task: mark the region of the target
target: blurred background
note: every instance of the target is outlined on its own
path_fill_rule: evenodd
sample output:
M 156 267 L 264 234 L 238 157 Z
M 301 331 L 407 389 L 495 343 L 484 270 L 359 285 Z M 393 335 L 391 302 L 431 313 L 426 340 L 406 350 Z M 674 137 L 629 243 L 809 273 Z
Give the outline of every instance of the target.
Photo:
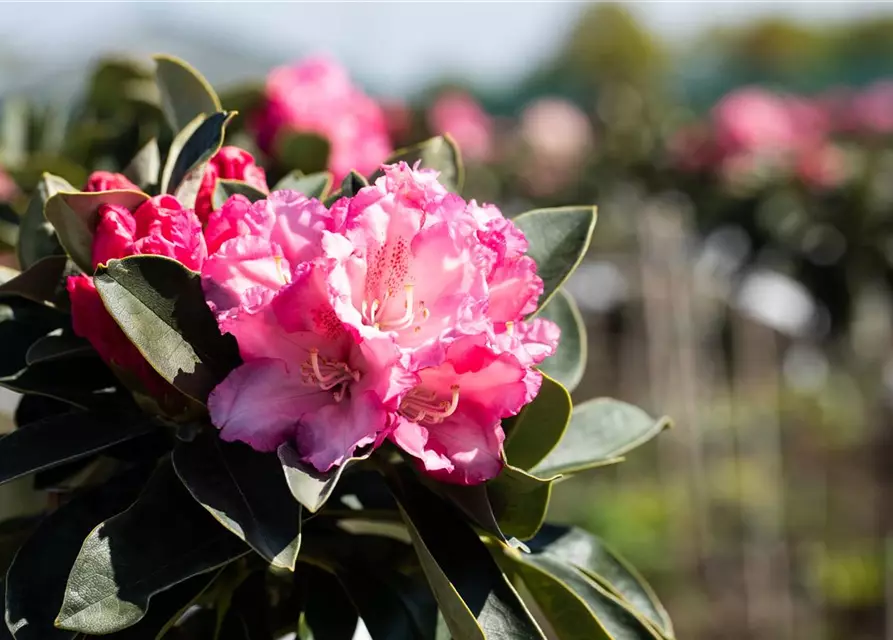
M 589 365 L 575 401 L 607 394 L 673 417 L 675 428 L 631 455 L 626 463 L 589 473 L 556 488 L 551 518 L 591 528 L 629 558 L 661 595 L 683 640 L 893 639 L 893 404 L 893 4 L 845 1 L 819 3 L 396 3 L 308 4 L 222 3 L 6 4 L 0 27 L 0 240 L 12 242 L 9 217 L 20 211 L 43 170 L 80 184 L 91 169 L 122 167 L 142 135 L 131 126 L 153 108 L 148 54 L 165 51 L 188 60 L 212 82 L 227 106 L 250 116 L 269 70 L 316 53 L 338 60 L 382 106 L 395 147 L 448 131 L 463 149 L 467 168 L 465 196 L 497 204 L 510 214 L 539 206 L 597 203 L 600 217 L 593 248 L 568 287 L 577 299 L 589 330 Z M 27 495 L 30 486 L 14 483 L 0 499 Z M 235 136 L 250 148 L 248 132 L 237 123 Z

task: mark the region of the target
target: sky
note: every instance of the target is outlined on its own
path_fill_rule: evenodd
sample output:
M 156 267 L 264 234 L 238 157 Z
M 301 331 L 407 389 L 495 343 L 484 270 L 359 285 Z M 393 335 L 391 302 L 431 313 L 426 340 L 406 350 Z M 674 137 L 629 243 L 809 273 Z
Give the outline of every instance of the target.
M 255 57 L 270 66 L 315 52 L 333 55 L 376 92 L 407 96 L 431 78 L 456 73 L 482 84 L 503 86 L 512 83 L 556 51 L 586 4 L 554 0 L 534 2 L 441 2 L 418 0 L 407 2 L 186 2 L 128 2 L 100 3 L 72 2 L 40 3 L 34 1 L 5 4 L 0 26 L 0 45 L 4 54 L 14 53 L 18 73 L 0 70 L 0 92 L 23 77 L 40 78 L 78 72 L 89 60 L 104 52 L 128 50 L 145 56 L 159 49 L 187 57 L 199 48 L 212 50 L 214 66 L 233 78 L 209 77 L 215 83 L 256 75 Z M 626 2 L 641 20 L 667 40 L 680 42 L 707 26 L 732 24 L 767 15 L 785 15 L 808 22 L 828 23 L 848 18 L 893 14 L 893 3 L 840 1 L 761 2 L 756 0 L 731 2 L 716 0 L 697 2 Z

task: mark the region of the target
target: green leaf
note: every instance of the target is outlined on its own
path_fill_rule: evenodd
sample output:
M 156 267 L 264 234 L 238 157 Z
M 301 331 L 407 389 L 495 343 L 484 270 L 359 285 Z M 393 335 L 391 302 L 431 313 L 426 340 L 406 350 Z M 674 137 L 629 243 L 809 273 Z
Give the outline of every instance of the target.
M 26 362 L 29 366 L 55 360 L 73 357 L 82 357 L 93 353 L 93 348 L 88 341 L 73 335 L 62 333 L 62 329 L 36 340 L 29 348 L 25 355 Z
M 584 373 L 587 359 L 587 335 L 585 323 L 579 310 L 573 299 L 564 289 L 560 289 L 547 305 L 542 309 L 538 316 L 556 323 L 562 331 L 556 352 L 541 363 L 539 369 L 561 384 L 570 392 L 574 390 L 580 382 Z
M 159 146 L 156 139 L 152 138 L 148 143 L 141 148 L 122 172 L 129 180 L 144 190 L 158 185 L 161 168 L 161 159 Z
M 323 201 L 332 185 L 333 177 L 329 172 L 320 172 L 307 175 L 303 175 L 302 172 L 296 170 L 289 173 L 280 180 L 270 191 L 285 190 L 293 190 L 303 194 L 309 198 L 314 198 Z
M 527 238 L 529 244 L 528 255 L 534 259 L 538 268 L 538 274 L 543 280 L 544 289 L 539 301 L 539 310 L 544 307 L 562 284 L 581 262 L 588 249 L 596 221 L 596 207 L 562 207 L 558 208 L 532 210 L 512 219 Z
M 152 57 L 156 63 L 156 77 L 161 96 L 162 109 L 174 133 L 179 132 L 200 115 L 209 115 L 222 110 L 219 99 L 210 84 L 192 67 L 185 62 L 172 56 L 158 55 Z
M 60 177 L 45 173 L 38 183 L 27 208 L 21 220 L 17 250 L 17 256 L 21 269 L 26 270 L 41 259 L 51 255 L 64 253 L 53 227 L 43 214 L 47 200 L 58 192 L 73 192 L 78 191 L 72 185 Z
M 90 412 L 75 411 L 51 417 L 30 424 L 25 428 L 17 429 L 0 438 L 0 483 L 4 483 L 24 475 L 63 464 L 89 455 L 130 439 L 143 435 L 159 427 L 152 417 L 143 414 L 110 416 L 100 416 Z
M 310 579 L 306 609 L 306 621 L 313 634 L 313 640 L 352 640 L 357 626 L 358 617 L 354 607 L 344 590 L 335 577 L 328 573 L 318 570 L 313 570 Z
M 234 195 L 242 195 L 248 198 L 252 202 L 267 198 L 268 194 L 245 182 L 238 180 L 218 179 L 213 193 L 212 204 L 214 210 L 220 209 L 229 198 Z
M 583 571 L 611 592 L 617 597 L 621 598 L 668 636 L 673 637 L 673 627 L 667 612 L 647 582 L 622 558 L 608 547 L 602 540 L 579 528 L 549 525 L 545 525 L 538 536 L 530 542 L 530 548 L 535 554 L 543 553 L 572 565 Z
M 339 199 L 343 197 L 353 197 L 361 189 L 369 185 L 368 181 L 360 174 L 352 170 L 344 179 L 339 190 L 329 195 L 325 202 L 326 206 L 330 206 Z
M 419 160 L 422 168 L 432 169 L 440 172 L 438 181 L 452 193 L 460 193 L 464 180 L 464 171 L 460 152 L 455 142 L 450 135 L 435 137 L 413 146 L 399 150 L 386 160 L 384 164 L 390 164 L 402 161 L 412 166 Z M 369 183 L 373 182 L 384 173 L 380 169 L 370 178 Z
M 97 635 L 111 633 L 128 627 L 143 619 L 152 596 L 192 577 L 214 570 L 245 554 L 248 549 L 241 540 L 222 527 L 196 503 L 177 477 L 167 459 L 159 467 L 136 502 L 124 512 L 107 520 L 93 530 L 86 539 L 71 570 L 62 605 L 56 620 L 59 628 Z
M 327 473 L 321 473 L 311 466 L 301 461 L 298 452 L 287 442 L 279 447 L 277 453 L 289 488 L 294 498 L 312 513 L 319 511 L 331 495 L 342 475 L 348 468 L 359 461 L 367 459 L 371 454 L 371 450 L 361 455 L 350 458 Z
M 0 305 L 0 377 L 15 376 L 26 367 L 26 354 L 31 345 L 37 340 L 66 323 L 66 317 L 54 309 L 26 300 L 12 298 Z
M 536 398 L 522 409 L 506 439 L 504 447 L 506 459 L 513 466 L 525 470 L 536 466 L 554 450 L 564 436 L 571 418 L 573 407 L 569 392 L 561 385 L 543 373 L 541 388 Z
M 116 386 L 117 381 L 105 364 L 98 357 L 74 357 L 64 360 L 47 361 L 27 367 L 16 373 L 0 378 L 0 386 L 19 393 L 39 395 L 60 400 L 81 409 L 96 408 L 107 405 L 117 398 L 108 391 Z
M 193 207 L 204 175 L 207 163 L 218 152 L 222 145 L 227 124 L 235 114 L 234 112 L 218 112 L 205 116 L 199 116 L 185 127 L 174 139 L 169 150 L 162 174 L 161 193 L 173 193 L 185 207 Z
M 435 482 L 428 482 L 421 478 L 428 488 L 434 491 L 449 501 L 457 507 L 476 525 L 502 542 L 508 544 L 509 540 L 502 530 L 495 514 L 487 488 L 487 484 L 467 485 L 459 485 Z
M 125 190 L 109 191 L 88 193 L 73 193 L 59 192 L 48 199 L 45 209 L 45 216 L 56 230 L 60 243 L 77 266 L 86 273 L 93 273 L 92 256 L 92 245 L 95 229 L 98 222 L 98 209 L 102 204 L 119 205 L 133 211 L 150 196 L 142 192 Z
M 106 308 L 146 359 L 166 380 L 185 394 L 203 403 L 212 389 L 218 384 L 241 362 L 234 338 L 230 335 L 221 335 L 215 319 L 205 301 L 199 274 L 192 272 L 176 261 L 165 257 L 143 255 L 110 261 L 106 266 L 98 268 L 94 281 Z
M 507 536 L 512 536 L 522 540 L 527 540 L 535 536 L 545 519 L 551 494 L 552 478 L 545 480 L 532 476 L 519 469 L 506 465 L 497 477 L 487 483 L 487 492 L 501 531 Z
M 561 473 L 571 473 L 611 463 L 620 456 L 651 439 L 670 425 L 670 420 L 665 417 L 656 420 L 638 407 L 610 398 L 598 398 L 576 405 L 570 424 L 564 437 L 555 449 L 530 471 L 536 476 L 546 477 Z
M 53 255 L 42 258 L 14 278 L 0 285 L 0 297 L 9 296 L 19 296 L 37 303 L 54 305 L 66 310 L 69 305 L 69 300 L 66 285 L 67 276 L 76 274 L 77 270 L 73 263 L 64 255 Z
M 576 596 L 584 601 L 589 611 L 595 618 L 604 631 L 605 637 L 614 640 L 663 640 L 660 634 L 653 630 L 648 623 L 627 604 L 615 596 L 577 569 L 547 554 L 527 556 L 521 562 L 544 571 L 559 581 L 565 587 L 571 590 Z M 555 614 L 561 611 L 553 608 Z
M 225 527 L 243 539 L 274 566 L 294 570 L 301 539 L 301 507 L 293 498 L 283 477 L 279 460 L 274 453 L 259 453 L 242 443 L 229 443 L 221 441 L 216 431 L 206 430 L 191 442 L 180 442 L 175 449 L 172 458 L 177 473 L 195 499 L 201 504 Z
M 282 131 L 275 138 L 275 156 L 283 167 L 293 170 L 299 170 L 306 174 L 324 171 L 328 166 L 330 154 L 330 143 L 326 138 L 313 133 L 286 131 Z
M 446 503 L 405 476 L 400 481 L 393 480 L 396 497 L 423 569 L 453 637 L 467 639 L 503 638 L 523 639 L 528 638 L 543 639 L 544 635 L 532 618 L 506 577 L 497 566 L 477 534 Z
M 54 628 L 54 620 L 63 600 L 65 585 L 72 565 L 80 550 L 84 539 L 96 525 L 126 509 L 137 496 L 144 474 L 129 472 L 97 487 L 74 495 L 70 500 L 44 518 L 35 531 L 20 548 L 6 574 L 7 591 L 5 605 L 5 619 L 18 640 L 63 640 L 75 638 L 74 632 Z

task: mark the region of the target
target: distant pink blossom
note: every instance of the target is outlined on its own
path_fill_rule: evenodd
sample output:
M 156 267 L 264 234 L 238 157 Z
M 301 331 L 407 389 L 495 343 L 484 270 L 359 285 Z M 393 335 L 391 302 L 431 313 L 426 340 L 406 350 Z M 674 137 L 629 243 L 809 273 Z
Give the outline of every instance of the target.
M 796 146 L 799 132 L 788 105 L 782 97 L 758 87 L 747 87 L 728 94 L 715 106 L 711 114 L 717 147 L 725 154 L 786 151 Z
M 125 176 L 119 173 L 104 171 L 96 171 L 91 173 L 86 182 L 84 189 L 85 192 L 96 192 L 114 190 L 131 190 L 140 191 L 139 187 L 133 183 Z
M 364 175 L 371 173 L 393 152 L 384 115 L 380 106 L 353 83 L 344 69 L 326 58 L 309 58 L 300 63 L 274 69 L 267 78 L 264 104 L 251 120 L 250 124 L 262 149 L 275 155 L 276 138 L 284 132 L 303 132 L 317 134 L 327 139 L 330 145 L 329 167 L 337 184 L 353 169 Z
M 435 172 L 413 169 L 403 163 L 384 167 L 385 175 L 350 198 L 343 198 L 329 208 L 292 192 L 277 192 L 253 205 L 236 196 L 210 218 L 207 241 L 216 248 L 202 269 L 206 296 L 222 330 L 236 336 L 244 362 L 210 395 L 209 410 L 224 439 L 245 441 L 258 450 L 270 450 L 292 441 L 303 459 L 321 471 L 327 471 L 366 445 L 376 446 L 389 437 L 438 480 L 471 485 L 494 477 L 503 467 L 501 419 L 515 414 L 538 393 L 542 376 L 532 367 L 554 352 L 559 336 L 557 327 L 544 319 L 523 320 L 535 307 L 543 288 L 523 234 L 495 208 L 465 201 L 443 188 Z
M 455 139 L 464 157 L 470 160 L 483 162 L 491 159 L 494 152 L 494 125 L 491 117 L 471 95 L 457 90 L 440 95 L 435 101 L 428 114 L 429 125 L 433 132 L 440 135 L 448 134 Z
M 838 186 L 848 178 L 847 165 L 847 160 L 844 153 L 838 146 L 828 143 L 817 147 L 804 149 L 798 156 L 795 163 L 795 172 L 803 183 L 815 189 L 831 189 Z
M 847 120 L 850 125 L 850 129 L 861 133 L 878 134 L 887 134 L 893 132 L 893 81 L 879 81 L 856 94 L 851 101 L 847 115 Z
M 12 178 L 0 167 L 0 202 L 7 202 L 13 200 L 19 193 L 18 187 Z

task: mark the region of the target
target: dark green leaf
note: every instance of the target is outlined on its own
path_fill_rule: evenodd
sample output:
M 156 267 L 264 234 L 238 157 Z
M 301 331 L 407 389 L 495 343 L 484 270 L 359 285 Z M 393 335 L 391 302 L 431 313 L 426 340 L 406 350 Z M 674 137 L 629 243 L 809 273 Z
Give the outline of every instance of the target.
M 569 393 L 564 387 L 544 374 L 542 378 L 542 385 L 535 400 L 523 408 L 506 439 L 504 447 L 506 458 L 512 466 L 525 470 L 534 467 L 549 455 L 563 437 L 570 421 L 573 408 Z
M 562 585 L 572 590 L 574 594 L 584 601 L 588 609 L 604 630 L 606 637 L 612 640 L 663 640 L 656 631 L 626 603 L 616 597 L 576 568 L 546 554 L 523 557 L 522 561 L 528 565 L 539 568 L 560 581 Z
M 257 571 L 246 577 L 232 595 L 231 601 L 221 625 L 218 640 L 275 640 L 270 630 L 268 620 L 270 604 L 265 583 L 265 572 Z
M 522 584 L 533 599 L 540 614 L 544 619 L 543 624 L 551 628 L 551 636 L 563 640 L 616 640 L 609 635 L 598 621 L 584 598 L 577 594 L 569 585 L 565 584 L 558 578 L 539 566 L 523 560 L 522 553 L 505 551 L 511 558 L 507 564 L 516 580 L 520 579 Z
M 28 367 L 14 374 L 0 378 L 0 385 L 15 392 L 41 395 L 63 401 L 79 408 L 94 408 L 108 404 L 117 398 L 109 391 L 115 387 L 117 381 L 102 361 L 95 357 L 74 357 L 64 360 L 48 361 Z
M 6 620 L 18 640 L 58 640 L 74 638 L 74 632 L 54 628 L 54 621 L 63 600 L 65 585 L 72 565 L 86 536 L 101 522 L 119 513 L 128 507 L 138 494 L 143 474 L 131 472 L 87 491 L 77 494 L 68 502 L 46 517 L 18 552 L 7 573 Z
M 245 444 L 223 442 L 215 431 L 206 430 L 192 441 L 179 443 L 173 453 L 173 463 L 178 474 L 195 499 L 228 529 L 246 541 L 261 555 L 275 566 L 293 570 L 300 545 L 301 507 L 293 498 L 283 476 L 280 462 L 274 453 L 258 453 Z
M 0 305 L 0 377 L 14 376 L 26 367 L 26 352 L 35 341 L 59 327 L 68 320 L 64 315 L 53 309 L 27 300 L 13 298 Z
M 279 447 L 278 454 L 288 486 L 294 498 L 312 513 L 316 513 L 325 503 L 332 493 L 345 470 L 357 462 L 369 457 L 371 451 L 349 459 L 326 474 L 318 472 L 311 466 L 301 461 L 297 452 L 292 446 L 286 443 Z
M 76 266 L 63 255 L 51 255 L 43 258 L 34 263 L 27 269 L 14 278 L 0 285 L 0 297 L 12 295 L 22 297 L 35 302 L 50 304 L 64 309 L 68 309 L 69 301 L 66 286 L 67 277 L 77 272 Z
M 602 540 L 579 528 L 549 525 L 545 525 L 535 539 L 530 541 L 530 550 L 537 554 L 542 553 L 557 558 L 582 570 L 651 621 L 656 627 L 669 636 L 673 636 L 673 628 L 668 614 L 649 585 L 626 561 L 606 546 Z
M 503 542 L 509 542 L 500 527 L 492 506 L 486 484 L 468 485 L 458 485 L 434 482 L 429 482 L 428 487 L 438 493 L 459 508 L 474 524 Z
M 92 256 L 92 245 L 94 232 L 98 221 L 98 210 L 101 204 L 120 205 L 132 211 L 148 198 L 147 194 L 137 191 L 116 190 L 110 191 L 87 193 L 70 193 L 60 192 L 50 197 L 46 203 L 45 212 L 46 219 L 54 226 L 60 242 L 74 263 L 86 273 L 93 273 Z
M 165 461 L 159 467 L 136 502 L 124 512 L 107 520 L 92 531 L 85 541 L 71 570 L 63 602 L 56 621 L 58 627 L 88 634 L 108 634 L 128 627 L 143 619 L 152 596 L 192 577 L 214 570 L 245 554 L 248 550 L 244 543 L 224 528 L 196 503 L 177 477 L 169 461 Z
M 222 110 L 220 102 L 214 90 L 198 71 L 180 59 L 165 55 L 152 56 L 156 63 L 156 77 L 161 96 L 162 109 L 174 133 L 179 132 L 197 117 L 201 115 L 209 115 Z
M 289 131 L 282 131 L 276 136 L 275 145 L 275 155 L 282 166 L 291 170 L 299 170 L 306 174 L 324 171 L 328 166 L 330 154 L 330 145 L 327 139 L 319 135 L 311 133 L 301 133 Z
M 226 126 L 235 113 L 218 112 L 198 119 L 189 125 L 174 138 L 163 170 L 161 189 L 163 193 L 174 193 L 180 202 L 187 207 L 193 207 L 204 175 L 207 163 L 218 152 L 222 145 Z
M 262 82 L 249 82 L 244 84 L 240 84 L 236 86 L 229 86 L 219 95 L 222 106 L 226 110 L 232 110 L 244 114 L 249 114 L 262 105 L 265 99 L 265 88 Z
M 562 207 L 558 208 L 533 210 L 516 217 L 513 221 L 525 235 L 529 244 L 528 255 L 534 259 L 538 268 L 538 274 L 543 280 L 544 290 L 539 301 L 539 309 L 543 308 L 570 274 L 575 270 L 587 252 L 596 221 L 596 209 L 592 207 Z
M 507 536 L 512 536 L 522 540 L 530 539 L 537 533 L 545 518 L 551 494 L 552 479 L 544 480 L 532 476 L 517 468 L 506 466 L 498 476 L 487 483 L 487 492 L 501 531 Z
M 103 636 L 103 640 L 155 640 L 164 636 L 167 632 L 182 616 L 185 611 L 211 587 L 215 579 L 220 575 L 221 570 L 198 575 L 155 595 L 150 601 L 146 615 L 136 624 L 117 632 Z
M 344 590 L 335 577 L 320 570 L 314 570 L 310 579 L 310 586 L 306 611 L 306 621 L 313 634 L 313 640 L 352 640 L 357 626 L 358 616 L 354 607 Z
M 292 171 L 281 179 L 270 191 L 283 190 L 293 190 L 303 194 L 309 198 L 314 198 L 323 201 L 332 185 L 333 178 L 329 172 L 319 172 L 308 175 L 304 175 L 299 171 Z
M 399 482 L 395 480 L 395 494 L 423 569 L 453 637 L 466 639 L 500 637 L 517 639 L 532 638 L 545 638 L 507 579 L 497 566 L 478 536 L 459 515 L 441 500 L 405 475 Z
M 135 184 L 144 190 L 158 185 L 160 176 L 161 164 L 160 151 L 157 140 L 153 138 L 133 157 L 122 173 Z
M 267 194 L 247 183 L 239 180 L 218 179 L 215 188 L 212 199 L 212 205 L 215 210 L 220 209 L 227 200 L 233 195 L 242 195 L 248 198 L 252 202 L 266 198 Z
M 25 358 L 27 365 L 31 365 L 54 360 L 90 355 L 93 351 L 93 347 L 85 339 L 58 331 L 40 338 L 32 344 L 26 353 Z
M 98 268 L 94 281 L 107 309 L 149 363 L 169 382 L 185 394 L 201 402 L 205 401 L 210 391 L 226 377 L 240 362 L 237 345 L 231 335 L 221 335 L 215 319 L 205 301 L 199 274 L 191 271 L 178 262 L 165 257 L 144 255 L 109 261 L 106 266 Z
M 339 190 L 331 194 L 325 201 L 326 206 L 330 206 L 339 199 L 343 197 L 354 197 L 358 191 L 369 184 L 365 178 L 355 171 L 351 171 L 344 179 Z
M 646 442 L 672 424 L 666 416 L 656 420 L 637 407 L 611 398 L 598 398 L 576 405 L 570 424 L 564 437 L 555 449 L 530 471 L 536 476 L 546 477 L 561 473 L 570 473 L 611 463 L 627 452 Z
M 385 164 L 390 164 L 402 161 L 412 166 L 419 160 L 422 168 L 432 169 L 440 172 L 438 181 L 449 190 L 455 193 L 461 192 L 464 179 L 464 170 L 459 149 L 453 139 L 449 135 L 435 137 L 413 146 L 399 150 L 386 160 Z M 369 182 L 373 182 L 384 173 L 380 170 L 371 176 Z
M 140 414 L 128 416 L 99 416 L 90 412 L 75 411 L 68 413 L 49 417 L 14 431 L 0 438 L 0 484 L 21 476 L 72 461 L 149 432 L 159 425 L 149 416 Z
M 538 317 L 554 321 L 562 331 L 556 353 L 545 359 L 539 367 L 541 371 L 563 385 L 569 392 L 574 390 L 581 380 L 585 369 L 587 357 L 587 336 L 585 323 L 572 297 L 562 288 L 541 311 Z

